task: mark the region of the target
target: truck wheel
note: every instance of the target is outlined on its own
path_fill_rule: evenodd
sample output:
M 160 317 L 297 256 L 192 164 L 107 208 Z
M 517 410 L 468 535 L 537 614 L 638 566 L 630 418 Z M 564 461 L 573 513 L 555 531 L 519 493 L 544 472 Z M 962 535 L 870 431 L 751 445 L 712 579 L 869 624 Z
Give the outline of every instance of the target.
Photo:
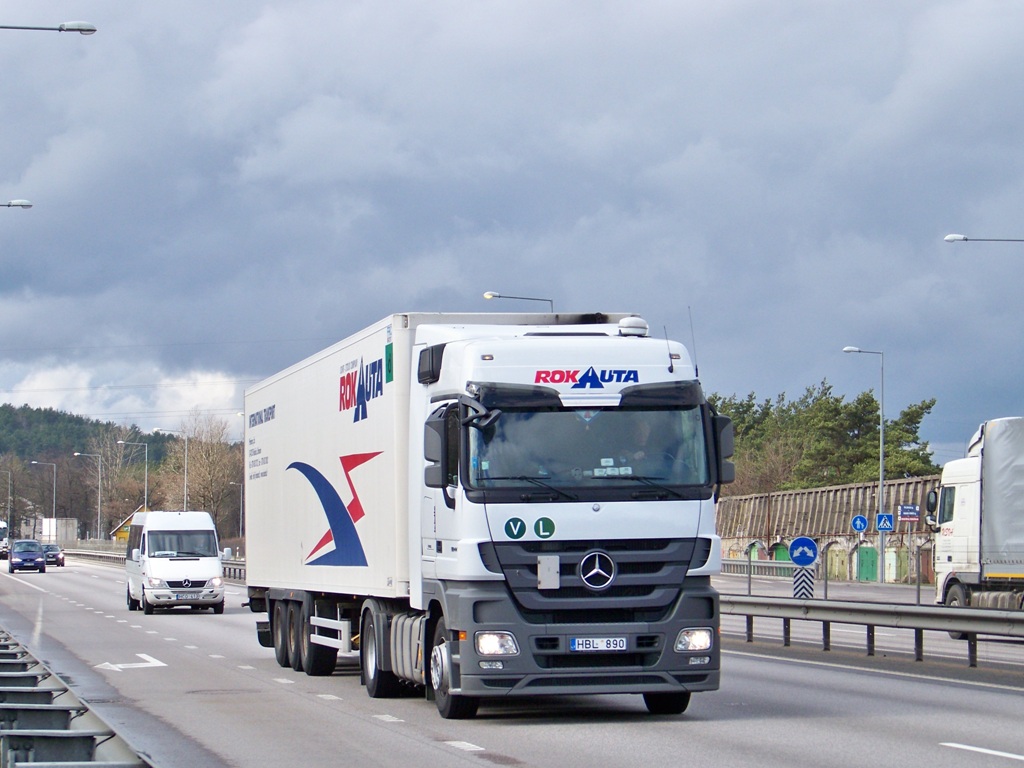
M 300 603 L 289 600 L 287 614 L 287 645 L 291 668 L 295 671 L 303 670 L 302 645 L 301 636 L 303 632 L 302 610 Z
M 288 613 L 286 601 L 275 601 L 273 605 L 272 633 L 276 660 L 280 667 L 290 667 L 288 648 Z
M 649 713 L 655 715 L 677 715 L 685 712 L 690 702 L 691 692 L 673 692 L 671 693 L 643 693 L 643 699 Z
M 360 658 L 362 675 L 368 695 L 372 698 L 395 698 L 401 690 L 400 682 L 393 672 L 381 670 L 379 666 L 377 640 L 373 610 L 365 612 L 360 634 Z
M 130 587 L 126 588 L 127 596 L 127 607 L 129 611 L 138 611 L 140 607 L 139 601 L 133 598 L 130 591 Z
M 441 616 L 435 628 L 432 650 L 430 660 L 430 678 L 436 706 L 441 716 L 446 719 L 469 719 L 475 717 L 479 702 L 477 698 L 452 694 L 450 690 L 451 684 L 451 657 L 445 620 Z
M 953 584 L 946 594 L 945 605 L 949 607 L 958 608 L 969 607 L 969 602 L 965 588 L 960 584 Z M 966 633 L 950 631 L 948 634 L 952 639 L 959 640 L 966 639 Z
M 313 613 L 311 600 L 303 603 L 301 615 L 302 628 L 301 635 L 301 653 L 303 660 L 303 671 L 310 676 L 323 676 L 332 674 L 337 662 L 337 649 L 311 642 L 311 637 L 314 631 L 310 620 Z

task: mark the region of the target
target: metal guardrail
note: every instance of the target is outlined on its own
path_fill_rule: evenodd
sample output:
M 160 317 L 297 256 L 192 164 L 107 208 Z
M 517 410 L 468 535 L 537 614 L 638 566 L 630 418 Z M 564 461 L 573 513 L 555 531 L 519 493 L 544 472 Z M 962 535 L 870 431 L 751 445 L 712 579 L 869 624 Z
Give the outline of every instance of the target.
M 722 566 L 721 570 L 723 574 L 746 575 L 750 574 L 761 577 L 778 578 L 793 578 L 793 572 L 797 567 L 792 562 L 767 560 L 749 560 L 733 558 L 722 559 Z
M 78 549 L 66 549 L 64 555 L 99 562 L 110 565 L 123 566 L 126 558 L 125 553 L 116 553 Z M 232 581 L 244 582 L 246 574 L 246 561 L 232 560 L 224 560 L 222 564 L 225 578 Z
M 878 626 L 913 630 L 915 635 L 915 659 L 922 662 L 924 653 L 923 631 L 940 631 L 964 635 L 967 642 L 969 666 L 977 667 L 977 635 L 990 635 L 1024 639 L 1024 612 L 930 606 L 746 596 L 722 594 L 720 598 L 720 613 L 747 616 L 746 641 L 753 642 L 754 616 L 781 619 L 783 623 L 783 643 L 790 646 L 791 620 L 821 621 L 823 650 L 830 650 L 830 630 L 832 622 L 866 626 L 867 655 L 874 656 L 874 629 Z
M 0 630 L 0 765 L 9 768 L 31 764 L 68 765 L 94 765 L 109 768 L 148 768 L 152 765 L 124 740 L 61 680 L 29 653 L 25 647 L 5 630 Z

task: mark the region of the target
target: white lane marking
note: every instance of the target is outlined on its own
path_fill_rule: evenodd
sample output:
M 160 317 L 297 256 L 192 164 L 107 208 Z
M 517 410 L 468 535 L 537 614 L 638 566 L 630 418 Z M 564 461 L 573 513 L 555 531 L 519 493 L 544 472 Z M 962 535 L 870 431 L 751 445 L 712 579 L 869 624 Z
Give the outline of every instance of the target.
M 222 659 L 226 657 L 224 655 L 216 654 L 209 654 L 209 658 L 214 659 Z
M 332 694 L 318 694 L 317 697 L 321 699 L 328 700 L 335 700 L 339 701 L 343 699 L 342 698 Z M 255 669 L 252 667 L 240 666 L 239 669 Z
M 762 660 L 769 659 L 799 665 L 814 666 L 849 671 L 862 672 L 884 676 L 960 685 L 979 688 L 1020 692 L 1024 689 L 1020 686 L 989 683 L 928 675 L 915 674 L 825 662 L 777 657 L 768 655 L 729 650 L 722 650 L 722 655 L 731 655 Z
M 392 715 L 373 715 L 374 719 L 377 719 L 386 722 L 404 722 L 404 720 L 398 718 Z
M 16 574 L 3 573 L 2 575 L 39 591 L 47 594 L 48 590 L 31 583 L 21 578 L 18 578 Z
M 462 751 L 485 751 L 485 748 L 468 742 L 460 741 L 447 741 L 444 743 Z
M 987 755 L 1000 757 L 1020 761 L 1024 761 L 1024 755 L 1005 752 L 956 743 L 940 743 L 941 746 L 975 752 Z
M 257 669 L 253 666 L 249 665 L 240 665 L 239 664 L 238 669 L 245 670 L 253 670 Z
M 290 679 L 284 678 L 274 678 L 275 681 L 279 683 L 288 685 L 293 684 L 294 684 L 294 681 Z
M 136 654 L 137 657 L 143 659 L 143 662 L 115 664 L 108 662 L 94 666 L 99 669 L 106 669 L 112 671 L 122 671 L 126 669 L 151 668 L 154 667 L 164 667 L 168 665 L 146 654 Z

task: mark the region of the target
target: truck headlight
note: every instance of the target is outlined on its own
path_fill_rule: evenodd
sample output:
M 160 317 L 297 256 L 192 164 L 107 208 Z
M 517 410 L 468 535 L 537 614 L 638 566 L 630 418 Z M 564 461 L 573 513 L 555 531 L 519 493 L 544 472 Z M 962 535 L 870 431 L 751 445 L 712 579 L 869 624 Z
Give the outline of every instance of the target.
M 692 652 L 707 651 L 712 647 L 713 635 L 712 629 L 708 628 L 689 628 L 680 631 L 675 641 L 674 650 L 677 652 Z
M 475 638 L 476 650 L 478 655 L 485 656 L 508 655 L 519 655 L 518 645 L 513 634 L 509 632 L 500 632 L 486 631 L 476 633 Z

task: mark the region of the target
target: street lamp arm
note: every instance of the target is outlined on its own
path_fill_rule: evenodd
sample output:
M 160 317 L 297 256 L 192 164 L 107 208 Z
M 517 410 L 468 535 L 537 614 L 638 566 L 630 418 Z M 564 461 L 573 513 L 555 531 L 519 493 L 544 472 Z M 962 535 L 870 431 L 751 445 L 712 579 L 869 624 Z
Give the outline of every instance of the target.
M 968 237 L 964 235 L 952 233 L 945 236 L 944 240 L 951 243 L 958 242 L 966 242 L 970 241 L 985 242 L 1024 242 L 1024 239 L 1012 238 L 980 238 Z
M 31 208 L 33 204 L 29 200 L 21 199 L 13 199 L 2 205 L 2 207 L 15 208 L 15 207 L 25 209 Z
M 17 30 L 40 31 L 77 32 L 83 35 L 92 35 L 98 30 L 94 25 L 81 21 L 72 21 L 63 23 L 56 27 L 44 26 L 20 26 L 0 25 L 0 30 Z
M 554 313 L 554 307 L 553 300 L 548 298 L 518 296 L 514 296 L 491 291 L 487 291 L 482 295 L 486 299 L 510 299 L 547 302 L 549 305 L 551 313 Z

